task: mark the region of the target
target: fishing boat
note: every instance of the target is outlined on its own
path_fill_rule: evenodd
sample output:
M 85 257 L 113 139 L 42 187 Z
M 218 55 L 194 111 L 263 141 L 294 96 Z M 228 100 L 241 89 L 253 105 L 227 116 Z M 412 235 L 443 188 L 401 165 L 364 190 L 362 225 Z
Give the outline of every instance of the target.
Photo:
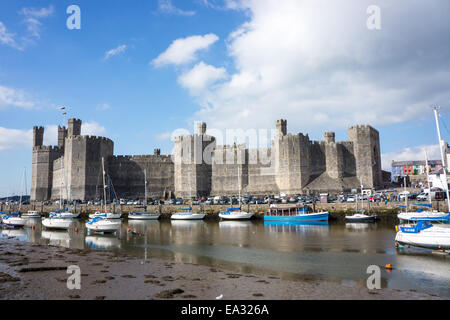
M 240 168 L 238 165 L 238 181 L 239 197 L 238 195 L 239 203 L 239 208 L 229 208 L 225 211 L 219 213 L 219 217 L 222 219 L 229 220 L 247 220 L 252 218 L 253 214 L 254 213 L 245 212 L 241 210 L 241 181 L 240 172 Z
M 270 207 L 269 211 L 264 217 L 264 221 L 284 221 L 295 222 L 318 221 L 328 221 L 329 217 L 329 212 L 312 213 L 309 206 L 302 206 L 280 207 L 274 206 Z
M 141 212 L 133 212 L 128 215 L 128 218 L 132 220 L 156 220 L 160 218 L 160 214 L 158 213 L 148 212 L 146 211 L 147 207 L 147 176 L 146 169 L 144 169 L 144 177 L 145 183 L 144 181 L 145 189 L 145 193 L 144 206 L 142 207 L 138 207 L 138 209 L 145 209 L 145 211 Z
M 192 208 L 192 207 L 188 208 L 183 208 L 176 210 L 179 211 L 171 215 L 171 219 L 174 220 L 201 220 L 205 218 L 206 214 L 200 213 L 193 213 Z
M 121 226 L 121 221 L 113 220 L 108 220 L 101 217 L 96 217 L 86 222 L 86 228 L 90 231 L 100 233 L 113 233 L 119 230 Z
M 450 225 L 446 224 L 438 225 L 439 226 L 434 225 L 428 220 L 418 220 L 415 225 L 408 225 L 396 227 L 397 231 L 395 242 L 396 246 L 412 246 L 438 250 L 450 250 Z M 443 150 L 444 142 L 441 138 L 438 113 L 438 107 L 434 107 L 434 111 L 439 142 L 442 163 L 445 163 L 444 152 Z M 450 203 L 449 190 L 447 180 L 446 168 L 443 168 L 443 173 L 445 184 L 445 188 L 448 208 L 450 208 Z

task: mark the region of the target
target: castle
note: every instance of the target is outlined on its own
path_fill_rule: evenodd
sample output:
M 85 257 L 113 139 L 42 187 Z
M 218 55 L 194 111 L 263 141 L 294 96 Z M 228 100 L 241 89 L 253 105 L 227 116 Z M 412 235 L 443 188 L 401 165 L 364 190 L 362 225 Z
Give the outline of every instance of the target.
M 114 142 L 104 137 L 81 136 L 81 119 L 70 119 L 67 127 L 58 127 L 58 146 L 43 146 L 44 127 L 33 127 L 33 151 L 31 201 L 57 200 L 61 197 L 80 200 L 90 200 L 101 197 L 103 190 L 102 157 L 105 163 L 105 171 L 113 186 L 114 191 L 119 198 L 143 198 L 146 181 L 148 197 L 160 198 L 220 195 L 238 195 L 240 181 L 242 194 L 257 195 L 302 194 L 317 192 L 341 192 L 360 187 L 361 183 L 367 188 L 375 188 L 382 185 L 382 177 L 379 132 L 370 126 L 351 126 L 348 131 L 348 141 L 336 142 L 334 133 L 330 132 L 325 133 L 323 141 L 311 141 L 308 135 L 287 133 L 287 120 L 277 120 L 276 125 L 276 134 L 270 143 L 270 147 L 254 149 L 247 148 L 245 144 L 237 145 L 217 145 L 216 138 L 206 134 L 206 123 L 198 123 L 196 134 L 175 137 L 173 155 L 161 155 L 159 149 L 155 149 L 153 155 L 135 156 L 114 156 Z

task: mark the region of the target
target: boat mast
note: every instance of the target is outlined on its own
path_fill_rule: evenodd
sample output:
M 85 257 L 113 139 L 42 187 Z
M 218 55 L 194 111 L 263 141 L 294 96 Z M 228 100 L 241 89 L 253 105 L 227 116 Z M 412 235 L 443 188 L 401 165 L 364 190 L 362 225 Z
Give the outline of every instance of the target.
M 107 212 L 106 203 L 106 189 L 105 174 L 104 159 L 102 156 L 102 165 L 103 179 L 103 183 L 104 199 L 104 204 L 105 212 L 104 210 L 105 214 Z
M 362 179 L 360 180 L 361 186 L 361 213 L 364 213 L 364 205 L 363 192 L 363 188 Z
M 241 206 L 241 180 L 240 171 L 240 167 L 238 164 L 238 183 L 239 187 L 238 185 L 239 191 L 239 206 Z
M 450 212 L 450 203 L 448 185 L 446 170 L 444 153 L 443 149 L 444 145 L 444 141 L 441 139 L 441 135 L 438 114 L 439 106 L 435 106 L 434 109 L 435 116 L 437 129 L 438 136 L 442 162 L 444 179 L 444 183 L 447 199 L 448 209 Z
M 432 204 L 431 193 L 431 189 L 429 180 L 428 163 L 428 158 L 426 150 L 425 149 L 425 154 L 426 168 L 427 184 L 429 190 L 428 195 L 429 204 L 431 205 Z
M 405 203 L 405 212 L 409 211 L 408 210 L 408 196 L 406 188 L 406 176 L 404 176 L 404 187 Z
M 20 193 L 19 204 L 19 211 L 18 209 L 19 213 L 21 211 L 22 201 L 22 192 Z M 25 173 L 26 168 L 25 167 L 22 175 L 22 187 L 24 184 Z
M 144 169 L 144 173 L 145 185 L 145 194 L 144 205 L 147 206 L 147 173 L 146 169 Z

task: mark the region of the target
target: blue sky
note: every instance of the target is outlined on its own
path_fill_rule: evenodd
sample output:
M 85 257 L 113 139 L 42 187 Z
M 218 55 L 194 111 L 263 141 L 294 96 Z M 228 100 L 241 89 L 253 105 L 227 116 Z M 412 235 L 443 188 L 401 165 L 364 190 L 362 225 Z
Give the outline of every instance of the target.
M 176 0 L 19 1 L 5 0 L 0 3 L 0 196 L 19 192 L 22 169 L 27 167 L 29 187 L 31 176 L 31 130 L 34 125 L 47 126 L 46 142 L 55 142 L 55 126 L 64 122 L 59 106 L 68 106 L 68 116 L 83 119 L 85 134 L 103 135 L 115 140 L 115 154 L 151 154 L 156 147 L 168 155 L 171 151 L 170 133 L 179 128 L 192 130 L 194 121 L 206 121 L 209 127 L 223 130 L 230 128 L 273 128 L 276 119 L 287 118 L 289 132 L 305 132 L 318 141 L 325 131 L 335 131 L 338 140 L 347 140 L 347 126 L 354 124 L 370 124 L 380 131 L 384 163 L 421 157 L 425 147 L 434 158 L 438 157 L 436 131 L 430 104 L 440 103 L 442 107 L 442 122 L 450 124 L 447 111 L 450 101 L 449 50 L 447 42 L 450 24 L 442 15 L 450 6 L 444 1 L 433 0 L 424 5 L 419 1 L 349 1 L 343 7 L 327 1 L 287 0 L 281 3 L 270 0 Z M 367 8 L 373 2 L 381 8 L 381 30 L 367 30 Z M 81 8 L 81 30 L 68 30 L 66 8 L 74 3 Z M 443 137 L 450 141 L 450 132 L 442 125 Z M 416 17 L 425 23 L 409 25 Z

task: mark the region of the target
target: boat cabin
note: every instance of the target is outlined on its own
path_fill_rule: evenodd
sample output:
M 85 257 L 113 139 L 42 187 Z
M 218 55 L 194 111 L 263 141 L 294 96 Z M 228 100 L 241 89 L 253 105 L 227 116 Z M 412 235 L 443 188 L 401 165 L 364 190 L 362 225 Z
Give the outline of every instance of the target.
M 272 207 L 270 208 L 268 214 L 267 212 L 267 216 L 288 216 L 286 217 L 292 216 L 296 216 L 300 214 L 305 214 L 311 211 L 309 206 L 295 206 L 293 207 Z

